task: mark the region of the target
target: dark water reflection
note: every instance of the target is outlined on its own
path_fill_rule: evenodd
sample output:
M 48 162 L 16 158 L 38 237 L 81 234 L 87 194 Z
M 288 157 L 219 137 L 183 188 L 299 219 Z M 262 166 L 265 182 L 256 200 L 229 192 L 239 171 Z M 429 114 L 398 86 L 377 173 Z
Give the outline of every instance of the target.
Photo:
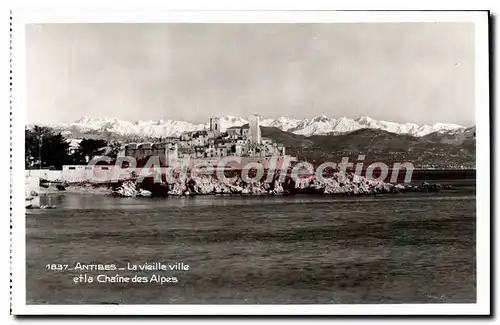
M 36 304 L 116 303 L 135 304 L 180 303 L 398 303 L 476 302 L 475 255 L 475 197 L 473 184 L 468 183 L 454 190 L 437 193 L 412 193 L 359 197 L 331 197 L 309 196 L 281 197 L 241 197 L 205 196 L 155 199 L 143 198 L 115 198 L 102 195 L 66 194 L 42 198 L 57 206 L 54 210 L 30 211 L 27 217 L 27 301 Z M 150 276 L 155 273 L 178 277 L 179 283 L 115 284 L 74 284 L 71 279 L 82 271 L 47 271 L 44 266 L 49 263 L 115 263 L 122 266 L 156 261 L 170 262 L 177 261 L 189 264 L 192 269 L 182 272 L 85 272 L 95 275 L 99 273 Z

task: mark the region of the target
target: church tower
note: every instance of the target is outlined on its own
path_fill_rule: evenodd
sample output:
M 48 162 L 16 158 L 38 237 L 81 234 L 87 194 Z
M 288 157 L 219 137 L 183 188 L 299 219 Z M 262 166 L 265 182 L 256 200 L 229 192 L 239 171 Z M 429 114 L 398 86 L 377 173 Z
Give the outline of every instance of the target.
M 249 117 L 249 128 L 250 138 L 252 142 L 257 144 L 261 144 L 261 134 L 259 116 L 257 115 L 253 115 Z

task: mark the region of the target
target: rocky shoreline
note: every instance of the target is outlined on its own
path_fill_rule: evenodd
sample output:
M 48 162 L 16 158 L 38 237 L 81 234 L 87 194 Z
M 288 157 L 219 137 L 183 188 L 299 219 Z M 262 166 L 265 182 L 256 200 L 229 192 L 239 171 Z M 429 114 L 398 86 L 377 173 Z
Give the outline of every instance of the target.
M 260 182 L 248 183 L 239 178 L 229 183 L 225 183 L 210 175 L 196 179 L 177 180 L 169 183 L 164 182 L 160 183 L 147 182 L 137 183 L 133 180 L 125 181 L 113 184 L 110 195 L 124 197 L 158 197 L 204 195 L 259 195 L 263 196 L 272 195 L 314 194 L 323 195 L 373 195 L 386 193 L 417 192 L 436 192 L 443 189 L 448 189 L 452 187 L 424 182 L 420 185 L 394 184 L 371 180 L 357 175 L 336 173 L 330 178 L 326 178 L 321 181 L 315 179 L 296 182 L 287 177 L 283 182 L 276 178 L 271 182 Z

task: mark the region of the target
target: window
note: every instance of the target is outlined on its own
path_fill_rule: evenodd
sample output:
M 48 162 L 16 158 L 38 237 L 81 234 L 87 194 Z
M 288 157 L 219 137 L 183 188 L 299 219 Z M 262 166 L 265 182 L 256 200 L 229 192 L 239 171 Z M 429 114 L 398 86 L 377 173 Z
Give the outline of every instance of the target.
M 104 166 L 100 168 L 103 170 L 108 170 L 108 167 Z
M 71 170 L 75 170 L 77 168 L 73 167 L 70 167 L 67 169 Z

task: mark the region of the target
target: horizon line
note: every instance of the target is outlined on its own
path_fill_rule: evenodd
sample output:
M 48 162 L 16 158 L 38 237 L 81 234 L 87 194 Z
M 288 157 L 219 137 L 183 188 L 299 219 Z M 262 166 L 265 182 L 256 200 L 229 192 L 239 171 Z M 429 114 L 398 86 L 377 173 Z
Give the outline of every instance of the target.
M 164 118 L 154 119 L 149 119 L 141 120 L 143 119 L 132 120 L 113 117 L 93 116 L 85 115 L 73 121 L 66 122 L 44 123 L 34 122 L 36 123 L 26 123 L 26 125 L 35 125 L 46 126 L 76 123 L 83 119 L 108 120 L 122 121 L 131 123 L 146 122 L 163 122 L 170 121 L 183 122 L 193 124 L 205 124 L 209 123 L 209 119 L 213 117 L 217 117 L 221 119 L 228 118 L 233 118 L 246 120 L 248 123 L 248 116 L 253 115 L 259 116 L 261 121 L 264 120 L 277 120 L 281 118 L 294 119 L 292 120 L 304 121 L 306 120 L 311 121 L 317 118 L 324 117 L 337 120 L 343 118 L 355 121 L 362 118 L 369 118 L 378 122 L 386 122 L 400 124 L 414 124 L 420 126 L 432 126 L 436 124 L 443 124 L 454 125 L 465 128 L 474 127 L 476 123 L 461 124 L 445 122 L 423 123 L 409 122 L 411 121 L 403 122 L 399 122 L 391 120 L 379 119 L 364 115 L 353 117 L 342 116 L 334 117 L 324 114 L 310 117 L 300 118 L 289 116 L 270 117 L 258 114 L 250 114 L 244 117 L 235 115 L 215 116 L 209 116 L 205 122 L 193 122 L 183 119 Z

